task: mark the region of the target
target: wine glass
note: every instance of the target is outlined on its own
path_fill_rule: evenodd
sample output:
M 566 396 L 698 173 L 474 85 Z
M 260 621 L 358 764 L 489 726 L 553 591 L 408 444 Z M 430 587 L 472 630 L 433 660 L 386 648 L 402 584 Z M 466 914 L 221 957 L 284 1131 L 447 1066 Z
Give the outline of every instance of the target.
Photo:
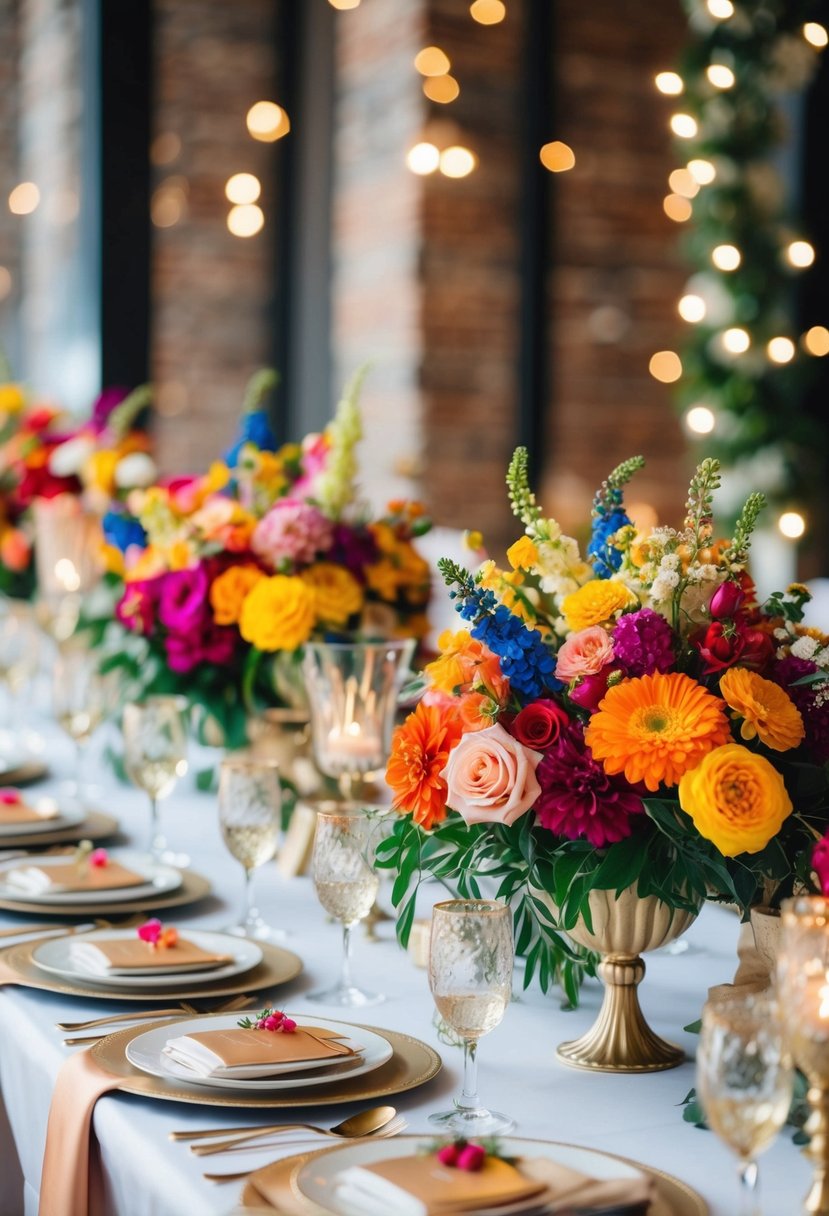
M 515 1123 L 508 1116 L 487 1110 L 481 1105 L 477 1090 L 477 1047 L 479 1038 L 496 1027 L 502 1020 L 511 996 L 514 955 L 511 909 L 497 900 L 447 900 L 435 905 L 432 917 L 429 959 L 429 981 L 435 1005 L 443 1020 L 464 1042 L 464 1076 L 462 1092 L 453 1110 L 430 1115 L 430 1121 L 466 1138 L 509 1132 Z
M 785 1121 L 790 1107 L 794 1076 L 792 1063 L 783 1039 L 781 1018 L 776 1001 L 767 994 L 735 995 L 705 1004 L 697 1058 L 697 1087 L 700 1100 L 710 1127 L 738 1157 L 741 1201 L 740 1216 L 761 1216 L 757 1156 L 771 1144 Z
M 21 730 L 21 718 L 25 716 L 25 706 L 21 704 L 21 696 L 27 684 L 36 673 L 40 657 L 38 639 L 28 604 L 4 600 L 0 612 L 0 683 L 4 686 L 5 694 L 0 712 L 0 752 L 13 764 L 19 763 L 21 750 L 26 750 L 23 737 L 25 732 Z
M 187 702 L 185 698 L 174 696 L 151 696 L 142 701 L 128 704 L 124 707 L 122 722 L 125 765 L 130 781 L 149 795 L 151 812 L 151 830 L 149 852 L 153 860 L 185 865 L 189 863 L 189 857 L 168 852 L 166 839 L 160 830 L 158 801 L 170 795 L 178 779 L 187 772 L 187 727 L 186 722 Z
M 345 1007 L 360 1007 L 376 1004 L 385 999 L 382 995 L 364 991 L 352 983 L 350 964 L 351 930 L 370 912 L 380 885 L 374 867 L 374 853 L 377 818 L 376 813 L 359 807 L 342 804 L 333 810 L 319 810 L 317 818 L 312 860 L 312 875 L 317 895 L 324 909 L 343 925 L 343 959 L 340 979 L 333 987 L 309 994 L 308 999 Z
M 87 747 L 93 735 L 103 721 L 110 706 L 107 680 L 99 673 L 93 654 L 79 642 L 65 644 L 58 650 L 53 669 L 52 702 L 54 717 L 60 726 L 75 744 L 75 775 L 73 793 L 80 808 L 84 810 L 88 793 L 85 778 L 84 764 Z
M 224 842 L 229 851 L 243 866 L 245 877 L 244 898 L 240 922 L 224 930 L 234 935 L 265 940 L 276 940 L 285 934 L 273 929 L 264 921 L 253 903 L 252 888 L 253 870 L 275 857 L 281 825 L 281 787 L 277 761 L 247 757 L 228 757 L 221 762 L 218 794 L 220 826 Z
M 336 643 L 317 642 L 305 643 L 303 665 L 310 709 L 313 747 L 316 763 L 322 773 L 339 781 L 342 796 L 347 802 L 352 800 L 360 782 L 383 771 L 390 752 L 398 693 L 414 649 L 414 640 L 406 639 L 376 642 Z

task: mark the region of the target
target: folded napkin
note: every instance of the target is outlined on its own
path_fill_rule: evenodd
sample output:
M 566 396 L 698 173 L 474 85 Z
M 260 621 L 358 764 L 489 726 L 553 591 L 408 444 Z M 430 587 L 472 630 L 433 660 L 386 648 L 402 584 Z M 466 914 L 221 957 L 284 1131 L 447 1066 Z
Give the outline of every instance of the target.
M 111 860 L 104 866 L 94 866 L 85 861 L 79 865 L 73 862 L 61 863 L 42 868 L 33 866 L 14 868 L 5 873 L 5 881 L 8 887 L 20 892 L 35 895 L 47 893 L 100 891 L 144 885 L 148 879 Z
M 26 804 L 22 799 L 13 802 L 0 800 L 0 825 L 11 825 L 32 823 L 59 817 L 59 810 L 57 804 L 50 799 L 43 798 L 33 805 Z
M 39 1216 L 89 1216 L 90 1206 L 90 1180 L 91 1132 L 92 1116 L 97 1099 L 118 1086 L 119 1078 L 104 1071 L 92 1058 L 89 1050 L 83 1050 L 66 1060 L 59 1071 L 51 1103 L 47 1125 L 46 1142 L 40 1187 Z M 100 1191 L 100 1180 L 97 1180 L 96 1190 Z
M 148 942 L 136 938 L 124 939 L 75 940 L 69 943 L 69 959 L 84 971 L 94 975 L 150 975 L 176 972 L 212 970 L 232 962 L 233 956 L 207 951 L 184 938 L 179 938 L 174 945 L 154 950 Z
M 438 1216 L 460 1216 L 464 1213 L 498 1212 L 514 1216 L 540 1208 L 564 1214 L 576 1209 L 609 1207 L 615 1204 L 632 1205 L 643 1214 L 648 1212 L 654 1188 L 650 1178 L 596 1180 L 566 1166 L 543 1158 L 522 1159 L 516 1167 L 489 1157 L 480 1171 L 470 1172 L 443 1166 L 434 1155 L 397 1158 L 343 1171 L 336 1179 L 338 1200 L 344 1212 L 358 1216 Z
M 298 1027 L 291 1033 L 281 1033 L 264 1030 L 236 1029 L 198 1032 L 168 1040 L 162 1053 L 205 1079 L 212 1077 L 234 1079 L 265 1077 L 278 1073 L 301 1070 L 307 1065 L 321 1061 L 335 1062 L 358 1055 L 359 1047 L 341 1041 L 341 1036 L 318 1027 Z

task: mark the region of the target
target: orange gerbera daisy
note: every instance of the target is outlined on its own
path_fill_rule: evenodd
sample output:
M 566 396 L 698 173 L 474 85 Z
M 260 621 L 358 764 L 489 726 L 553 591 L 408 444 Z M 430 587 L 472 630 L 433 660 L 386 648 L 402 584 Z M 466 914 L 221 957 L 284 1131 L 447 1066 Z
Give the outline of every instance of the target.
M 428 830 L 445 818 L 446 810 L 447 784 L 441 774 L 448 761 L 450 753 L 461 737 L 461 725 L 455 716 L 442 708 L 420 702 L 416 709 L 394 733 L 390 757 L 385 777 L 394 794 L 394 808 L 402 813 L 411 814 L 415 822 Z
M 627 680 L 609 688 L 586 729 L 585 738 L 593 754 L 609 774 L 622 773 L 633 784 L 644 782 L 649 791 L 656 791 L 660 785 L 675 786 L 683 775 L 696 767 L 708 752 L 731 741 L 724 703 L 684 673 L 651 674 Z
M 744 741 L 759 737 L 760 741 L 775 751 L 785 751 L 798 746 L 804 737 L 805 729 L 801 714 L 784 689 L 747 668 L 734 667 L 725 672 L 720 682 L 720 693 L 734 713 L 743 719 L 740 734 Z

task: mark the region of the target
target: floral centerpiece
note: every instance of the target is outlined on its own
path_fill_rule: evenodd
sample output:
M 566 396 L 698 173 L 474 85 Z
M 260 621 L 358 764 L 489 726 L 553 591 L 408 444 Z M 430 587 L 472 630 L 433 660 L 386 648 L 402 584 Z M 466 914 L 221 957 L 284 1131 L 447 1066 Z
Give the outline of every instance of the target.
M 613 472 L 595 497 L 588 553 L 543 515 L 528 484 L 526 450 L 517 450 L 507 477 L 512 506 L 525 531 L 508 552 L 509 571 L 487 561 L 474 576 L 449 561 L 440 563 L 464 627 L 440 638 L 440 654 L 423 672 L 419 705 L 396 732 L 387 776 L 400 817 L 380 852 L 382 864 L 397 871 L 398 930 L 405 941 L 413 918 L 418 884 L 430 875 L 467 896 L 477 896 L 483 883 L 514 904 L 517 950 L 526 957 L 525 983 L 561 981 L 572 1002 L 588 960 L 566 935 L 579 924 L 591 927 L 591 892 L 633 890 L 683 912 L 695 912 L 706 898 L 734 902 L 746 911 L 754 902 L 778 900 L 810 879 L 812 846 L 829 823 L 829 638 L 801 623 L 808 591 L 797 584 L 759 604 L 747 567 L 750 539 L 764 496 L 749 496 L 730 540 L 716 540 L 711 510 L 720 475 L 716 460 L 703 460 L 691 483 L 683 525 L 639 533 L 624 511 L 623 488 L 643 460 L 628 460 Z
M 428 629 L 429 568 L 412 541 L 430 527 L 417 503 L 395 502 L 377 519 L 358 498 L 355 447 L 362 434 L 357 398 L 364 373 L 354 377 L 325 432 L 277 449 L 263 406 L 276 381 L 276 373 L 262 372 L 249 385 L 240 434 L 230 451 L 203 476 L 172 479 L 130 497 L 132 515 L 106 518 L 104 531 L 117 550 L 116 567 L 125 584 L 104 641 L 112 652 L 107 662 L 148 693 L 180 692 L 220 725 L 226 747 L 245 745 L 248 715 L 260 703 L 292 702 L 299 682 L 294 677 L 303 644 L 311 638 L 423 637 Z

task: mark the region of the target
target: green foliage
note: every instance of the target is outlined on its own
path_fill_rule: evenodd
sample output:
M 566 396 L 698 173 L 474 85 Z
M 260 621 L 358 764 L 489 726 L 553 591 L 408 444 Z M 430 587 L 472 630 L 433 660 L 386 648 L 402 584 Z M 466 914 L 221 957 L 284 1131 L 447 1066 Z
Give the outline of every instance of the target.
M 125 438 L 128 433 L 135 428 L 139 416 L 152 405 L 153 393 L 152 385 L 144 384 L 133 389 L 112 411 L 107 422 L 107 429 L 119 440 Z
M 529 460 L 527 447 L 519 446 L 515 450 L 510 463 L 506 479 L 511 507 L 514 515 L 529 529 L 540 519 L 542 513 L 529 483 Z
M 242 409 L 243 414 L 251 413 L 262 409 L 269 395 L 276 390 L 280 382 L 280 375 L 275 369 L 263 368 L 254 373 L 249 380 L 244 393 Z
M 726 560 L 732 563 L 742 565 L 747 562 L 751 539 L 753 533 L 760 514 L 766 505 L 766 496 L 760 492 L 754 492 L 747 497 L 736 523 L 733 536 L 726 554 Z

